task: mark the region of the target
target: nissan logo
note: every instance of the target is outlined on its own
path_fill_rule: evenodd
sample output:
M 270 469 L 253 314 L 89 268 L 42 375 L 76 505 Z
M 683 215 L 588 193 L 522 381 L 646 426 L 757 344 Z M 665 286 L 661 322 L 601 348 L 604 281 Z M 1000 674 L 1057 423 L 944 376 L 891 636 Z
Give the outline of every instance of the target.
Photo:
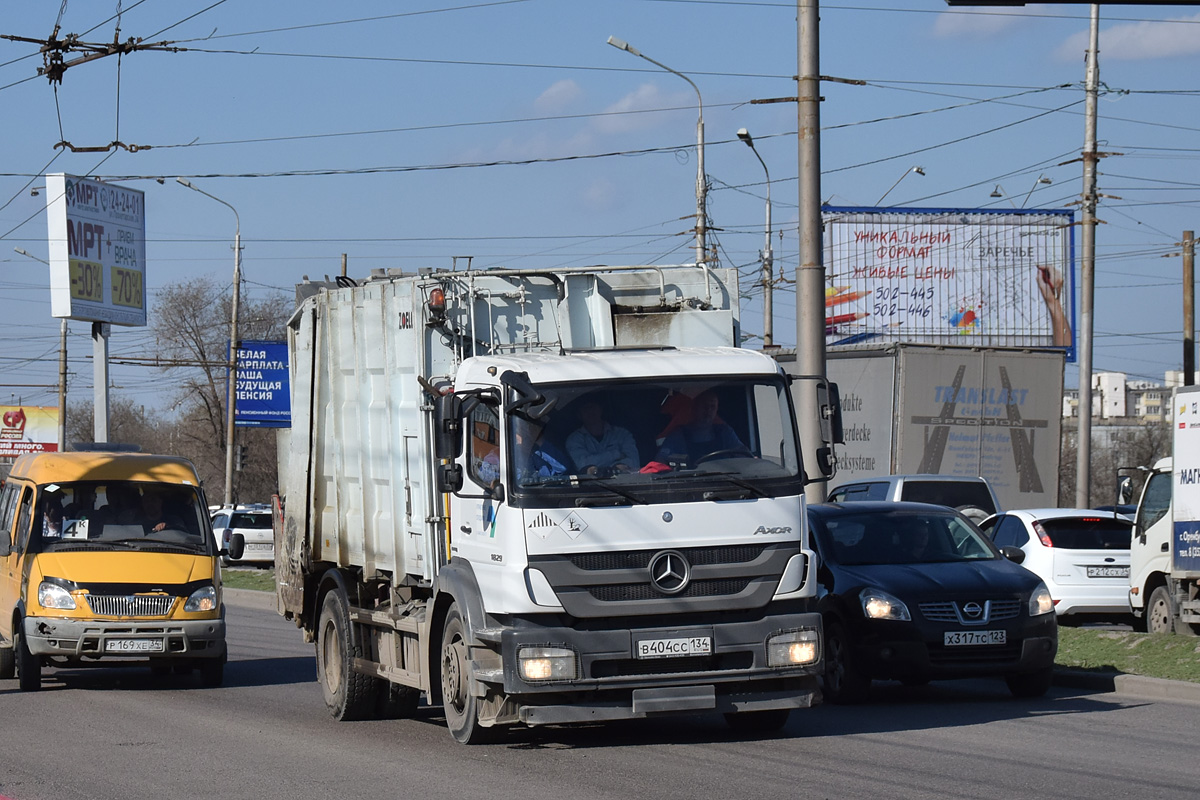
M 977 602 L 972 601 L 964 604 L 962 607 L 963 616 L 970 619 L 977 619 L 983 614 L 983 607 Z
M 649 564 L 649 576 L 651 585 L 662 594 L 673 595 L 683 591 L 687 587 L 690 576 L 689 564 L 683 555 L 678 551 L 670 550 L 659 552 L 652 557 Z

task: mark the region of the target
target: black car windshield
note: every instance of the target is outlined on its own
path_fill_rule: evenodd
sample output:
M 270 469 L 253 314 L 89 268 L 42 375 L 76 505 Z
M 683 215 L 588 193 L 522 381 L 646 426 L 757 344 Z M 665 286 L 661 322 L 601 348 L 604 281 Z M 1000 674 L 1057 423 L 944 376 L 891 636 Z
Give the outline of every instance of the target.
M 993 559 L 998 557 L 997 551 L 975 528 L 956 515 L 931 512 L 899 512 L 878 511 L 858 514 L 841 514 L 816 518 L 814 527 L 823 558 L 845 566 L 865 565 L 894 565 Z
M 520 504 L 578 505 L 662 502 L 666 500 L 743 499 L 798 493 L 801 471 L 789 390 L 781 376 L 767 376 L 694 379 L 647 379 L 600 383 L 538 386 L 548 400 L 549 412 L 532 414 L 518 407 L 508 415 L 507 448 L 507 478 Z M 488 478 L 487 460 L 495 458 L 492 432 L 474 422 L 480 476 Z
M 212 539 L 205 511 L 195 488 L 187 485 L 126 481 L 87 481 L 83 482 L 49 484 L 41 486 L 32 547 L 41 551 L 91 549 L 178 550 L 207 553 Z

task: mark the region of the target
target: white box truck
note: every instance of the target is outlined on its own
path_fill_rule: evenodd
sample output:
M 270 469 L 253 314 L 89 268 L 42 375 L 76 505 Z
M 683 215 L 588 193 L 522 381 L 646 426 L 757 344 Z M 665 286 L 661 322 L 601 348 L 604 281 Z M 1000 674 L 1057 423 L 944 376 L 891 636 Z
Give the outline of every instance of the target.
M 1130 557 L 1130 606 L 1141 628 L 1153 633 L 1200 633 L 1200 385 L 1176 388 L 1172 404 L 1172 456 L 1159 460 L 1148 473 L 1137 507 Z
M 601 267 L 539 271 L 499 269 L 374 275 L 360 285 L 308 286 L 288 326 L 293 427 L 282 434 L 280 476 L 283 509 L 276 536 L 278 610 L 315 641 L 318 679 L 331 712 L 338 719 L 405 715 L 423 698 L 442 709 L 453 737 L 464 744 L 484 741 L 500 726 L 611 720 L 681 712 L 722 711 L 733 727 L 772 728 L 783 724 L 791 710 L 816 704 L 822 655 L 813 552 L 809 547 L 803 486 L 830 476 L 839 409 L 823 379 L 788 379 L 769 356 L 731 346 L 739 340 L 736 270 L 685 267 Z M 825 441 L 800 448 L 790 389 L 806 385 L 822 404 Z
M 1057 506 L 1065 354 L 1060 350 L 893 344 L 880 347 L 865 345 L 830 350 L 827 357 L 827 377 L 839 387 L 845 443 L 838 451 L 838 485 L 892 475 L 939 475 L 986 478 L 1002 508 L 1010 509 Z

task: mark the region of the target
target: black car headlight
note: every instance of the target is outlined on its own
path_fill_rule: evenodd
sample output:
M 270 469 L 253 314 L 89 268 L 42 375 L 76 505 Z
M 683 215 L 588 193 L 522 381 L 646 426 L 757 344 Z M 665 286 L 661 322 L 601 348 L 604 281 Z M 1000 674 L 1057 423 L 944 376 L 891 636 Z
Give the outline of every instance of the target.
M 1030 596 L 1028 607 L 1030 616 L 1034 617 L 1054 612 L 1054 602 L 1047 587 L 1044 582 L 1038 584 Z
M 864 615 L 870 619 L 881 619 L 899 621 L 911 621 L 911 616 L 909 610 L 904 602 L 884 591 L 874 588 L 863 589 L 859 595 Z

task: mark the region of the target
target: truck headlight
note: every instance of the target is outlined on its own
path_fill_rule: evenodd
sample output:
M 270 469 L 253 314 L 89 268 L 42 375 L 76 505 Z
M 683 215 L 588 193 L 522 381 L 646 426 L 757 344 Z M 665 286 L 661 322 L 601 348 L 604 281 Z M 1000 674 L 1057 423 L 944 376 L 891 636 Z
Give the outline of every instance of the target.
M 815 664 L 820 658 L 819 637 L 816 630 L 805 629 L 777 634 L 767 638 L 767 661 L 769 667 L 782 667 Z
M 68 610 L 76 608 L 75 600 L 66 589 L 54 583 L 43 581 L 38 586 L 38 603 L 42 608 Z
M 572 680 L 577 677 L 577 669 L 576 654 L 567 647 L 521 647 L 518 652 L 518 662 L 520 674 L 523 680 L 534 682 Z
M 869 588 L 864 590 L 859 594 L 864 614 L 871 619 L 881 619 L 897 621 L 911 621 L 911 616 L 905 603 L 893 596 L 879 589 Z
M 216 597 L 216 591 L 214 586 L 210 585 L 201 588 L 192 593 L 184 604 L 184 611 L 189 612 L 202 612 L 211 611 L 217 608 Z
M 1030 596 L 1029 605 L 1029 615 L 1033 617 L 1042 615 L 1053 612 L 1054 608 L 1054 603 L 1048 589 L 1044 583 L 1039 583 Z

